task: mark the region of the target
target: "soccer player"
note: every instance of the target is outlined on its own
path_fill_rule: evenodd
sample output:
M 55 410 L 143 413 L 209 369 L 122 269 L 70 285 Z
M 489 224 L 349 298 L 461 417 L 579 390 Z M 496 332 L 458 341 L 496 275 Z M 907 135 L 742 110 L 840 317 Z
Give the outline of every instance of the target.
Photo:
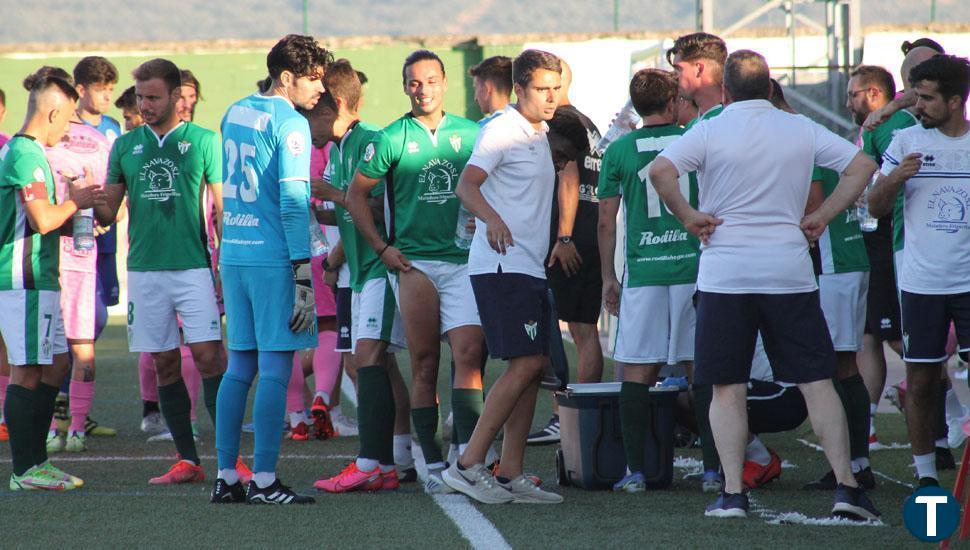
M 869 263 L 854 205 L 832 219 L 820 237 L 818 243 L 820 273 L 818 277 L 819 298 L 836 354 L 837 370 L 833 382 L 847 416 L 852 471 L 860 485 L 867 490 L 875 489 L 875 481 L 869 461 L 870 398 L 857 365 L 857 356 L 863 347 L 863 333 L 866 322 L 867 291 L 869 284 Z M 812 176 L 812 187 L 806 212 L 811 213 L 834 191 L 839 181 L 839 174 L 829 169 L 815 167 Z M 745 460 L 743 475 L 746 487 L 753 488 L 780 474 L 780 458 L 769 448 L 771 460 L 766 464 Z M 797 114 L 786 101 L 780 84 L 772 78 L 771 102 L 777 108 L 790 113 Z M 806 489 L 835 490 L 836 482 L 833 471 L 829 471 L 819 479 L 804 485 Z
M 970 170 L 965 162 L 970 150 L 970 126 L 965 111 L 970 85 L 970 64 L 966 58 L 939 54 L 911 69 L 908 79 L 918 99 L 914 107 L 921 124 L 898 131 L 883 155 L 881 173 L 868 199 L 873 216 L 888 214 L 893 208 L 901 191 L 904 195 L 905 251 L 898 262 L 904 348 L 907 376 L 907 424 L 920 486 L 939 485 L 933 439 L 938 436 L 934 422 L 939 396 L 942 362 L 946 359 L 945 344 L 950 321 L 955 323 L 960 352 L 970 351 L 970 318 L 967 308 L 970 303 L 970 287 L 963 271 L 970 248 L 970 233 L 966 232 L 970 202 Z
M 202 100 L 201 90 L 201 86 L 198 80 L 194 75 L 191 70 L 186 69 L 182 69 L 180 73 L 181 81 L 179 100 L 176 106 L 176 112 L 179 119 L 186 122 L 190 122 L 194 120 L 195 110 L 198 101 Z
M 219 397 L 217 435 L 219 474 L 211 494 L 212 503 L 310 504 L 316 501 L 286 488 L 276 475 L 288 386 L 295 351 L 317 346 L 310 249 L 309 191 L 311 142 L 307 120 L 294 108 L 312 109 L 323 92 L 322 78 L 333 56 L 310 36 L 288 35 L 278 41 L 267 55 L 267 67 L 273 82 L 265 95 L 254 94 L 231 105 L 222 121 L 226 182 L 225 230 L 220 261 L 227 315 L 229 366 Z M 236 467 L 242 423 L 249 390 L 258 371 L 259 377 L 254 403 L 255 451 L 253 479 L 244 491 Z
M 129 132 L 142 125 L 144 121 L 138 108 L 135 93 L 135 87 L 131 86 L 122 93 L 115 102 L 115 107 L 121 110 L 125 123 L 124 128 L 125 132 Z
M 562 69 L 558 57 L 540 50 L 526 50 L 513 61 L 513 80 L 518 103 L 507 107 L 503 114 L 484 127 L 457 187 L 463 205 L 478 219 L 469 256 L 469 270 L 491 357 L 508 360 L 508 366 L 489 391 L 483 413 L 462 456 L 443 473 L 447 485 L 483 503 L 561 503 L 562 496 L 541 489 L 523 470 L 525 445 L 534 411 L 539 384 L 548 354 L 550 319 L 545 266 L 549 245 L 547 232 L 535 229 L 549 227 L 555 175 L 547 136 L 548 122 L 554 115 L 560 99 Z M 484 464 L 488 447 L 504 424 L 504 433 L 500 477 L 493 477 Z
M 509 103 L 513 85 L 511 77 L 512 73 L 512 61 L 510 57 L 498 55 L 487 58 L 469 69 L 469 74 L 473 80 L 474 98 L 484 117 L 479 123 L 482 127 L 489 122 L 491 118 L 502 112 Z
M 748 429 L 745 401 L 755 340 L 760 331 L 776 381 L 798 384 L 837 480 L 833 514 L 860 520 L 874 519 L 880 515 L 852 475 L 845 415 L 831 381 L 836 366 L 834 349 L 822 313 L 807 241 L 817 240 L 833 217 L 843 212 L 861 193 L 876 165 L 854 146 L 807 119 L 778 110 L 769 101 L 771 87 L 768 66 L 761 54 L 741 49 L 728 57 L 724 70 L 724 94 L 729 106 L 717 117 L 700 123 L 663 150 L 649 167 L 649 176 L 661 199 L 692 234 L 700 239 L 703 249 L 698 266 L 698 291 L 694 378 L 697 383 L 715 385 L 710 419 L 725 477 L 725 487 L 704 514 L 711 517 L 746 517 L 749 499 L 742 491 L 742 469 Z M 804 216 L 813 165 L 844 173 L 837 188 L 814 213 Z M 694 209 L 680 191 L 679 175 L 698 171 L 699 207 Z
M 694 33 L 679 37 L 665 55 L 678 77 L 678 87 L 680 95 L 696 105 L 698 116 L 685 125 L 688 130 L 700 121 L 716 117 L 723 111 L 722 98 L 723 74 L 727 51 L 724 41 L 719 37 L 706 33 Z M 707 384 L 699 384 L 695 379 L 691 388 L 695 403 L 695 412 L 701 444 L 704 469 L 701 488 L 705 492 L 717 492 L 723 488 L 723 477 L 719 472 L 720 464 L 708 414 L 713 396 L 713 388 Z
M 664 365 L 693 361 L 695 317 L 693 303 L 700 243 L 662 204 L 653 187 L 645 184 L 645 169 L 665 147 L 680 137 L 685 130 L 675 124 L 678 117 L 677 80 L 674 74 L 656 69 L 643 69 L 634 75 L 629 88 L 634 108 L 643 120 L 643 127 L 624 136 L 609 146 L 605 152 L 599 178 L 599 250 L 603 281 L 603 297 L 607 310 L 619 318 L 613 360 L 624 365 L 620 397 L 620 418 L 629 473 L 613 489 L 640 493 L 646 489 L 643 471 L 645 438 L 649 432 L 650 410 L 649 390 Z M 616 219 L 622 202 L 626 229 L 625 264 L 622 282 L 617 276 L 614 265 L 616 245 Z M 679 179 L 682 192 L 693 205 L 697 204 L 696 174 L 690 173 Z
M 74 238 L 70 232 L 62 232 L 60 243 L 60 276 L 62 316 L 66 335 L 73 360 L 72 373 L 69 389 L 70 424 L 65 441 L 58 436 L 56 422 L 52 423 L 48 437 L 48 450 L 52 452 L 63 450 L 77 452 L 86 450 L 86 427 L 95 391 L 95 349 L 94 344 L 96 333 L 97 247 L 78 250 L 74 245 Z M 79 117 L 73 117 L 65 137 L 53 147 L 46 149 L 47 158 L 54 173 L 84 174 L 86 168 L 91 173 L 97 185 L 104 186 L 110 148 L 107 138 L 94 127 L 81 121 Z M 60 179 L 55 187 L 58 202 L 64 202 L 69 198 L 67 181 Z
M 59 293 L 58 270 L 60 240 L 57 231 L 76 211 L 104 203 L 104 190 L 95 184 L 89 170 L 84 175 L 64 174 L 57 177 L 70 178 L 70 199 L 58 204 L 55 200 L 55 177 L 44 155 L 44 148 L 57 144 L 67 130 L 78 100 L 77 91 L 65 80 L 55 76 L 41 75 L 31 78 L 26 119 L 21 129 L 0 151 L 0 287 L 0 333 L 5 343 L 11 374 L 4 405 L 4 416 L 8 427 L 13 471 L 9 483 L 10 490 L 69 490 L 83 486 L 83 481 L 56 468 L 48 461 L 45 439 L 53 415 L 54 401 L 68 368 L 67 342 L 64 336 Z
M 315 485 L 318 489 L 334 493 L 358 490 L 393 490 L 399 487 L 393 445 L 395 414 L 395 399 L 387 361 L 394 352 L 405 348 L 404 329 L 387 276 L 387 269 L 353 225 L 352 216 L 340 204 L 336 204 L 337 223 L 351 276 L 352 300 L 352 363 L 357 375 L 360 450 L 357 459 L 338 475 L 317 481 Z M 339 61 L 332 66 L 326 77 L 326 101 L 337 114 L 332 124 L 332 138 L 336 143 L 325 179 L 338 190 L 345 191 L 349 187 L 358 166 L 381 128 L 361 121 L 357 112 L 360 94 L 360 84 L 355 70 L 345 61 Z M 372 196 L 381 196 L 384 191 L 382 183 L 371 191 Z M 381 222 L 377 227 L 382 237 L 387 235 Z
M 411 405 L 412 422 L 428 468 L 425 490 L 430 493 L 453 492 L 440 479 L 445 466 L 440 433 L 436 391 L 442 335 L 448 339 L 456 365 L 452 396 L 456 438 L 460 448 L 469 440 L 484 402 L 480 366 L 483 336 L 467 270 L 468 251 L 455 244 L 460 204 L 454 191 L 478 133 L 479 125 L 467 119 L 445 112 L 443 105 L 447 82 L 443 61 L 432 51 L 418 50 L 407 56 L 402 70 L 403 88 L 411 103 L 411 111 L 378 133 L 369 147 L 347 194 L 348 209 L 364 240 L 375 250 L 387 269 L 404 322 L 412 370 Z M 378 230 L 366 198 L 383 178 L 386 182 L 385 207 L 388 234 L 386 242 Z
M 180 80 L 178 68 L 170 60 L 152 59 L 133 70 L 139 107 L 146 124 L 118 138 L 112 147 L 107 178 L 108 204 L 96 211 L 103 225 L 112 223 L 127 192 L 129 205 L 128 297 L 127 314 L 129 351 L 151 353 L 157 370 L 161 408 L 180 458 L 166 474 L 150 479 L 151 484 L 185 483 L 204 480 L 190 419 L 191 402 L 181 374 L 180 333 L 176 316 L 181 317 L 183 339 L 191 348 L 196 364 L 202 374 L 206 407 L 215 423 L 216 398 L 223 371 L 219 356 L 221 325 L 211 273 L 201 202 L 204 185 L 221 200 L 221 150 L 215 133 L 179 120 L 174 114 Z
M 903 85 L 907 88 L 893 97 L 891 101 L 879 108 L 872 111 L 861 124 L 863 129 L 871 131 L 888 120 L 898 111 L 904 109 L 911 109 L 915 104 L 917 99 L 915 93 L 909 88 L 908 75 L 910 70 L 917 65 L 933 56 L 946 53 L 943 47 L 934 40 L 925 37 L 912 41 L 905 41 L 900 45 L 904 58 L 900 71 Z

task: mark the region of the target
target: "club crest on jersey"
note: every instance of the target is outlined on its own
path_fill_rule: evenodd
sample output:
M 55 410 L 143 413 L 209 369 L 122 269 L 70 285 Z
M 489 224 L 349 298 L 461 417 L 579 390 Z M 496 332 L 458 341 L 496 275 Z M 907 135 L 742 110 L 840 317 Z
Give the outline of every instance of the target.
M 174 188 L 175 182 L 179 175 L 179 170 L 175 162 L 167 158 L 159 157 L 151 159 L 143 165 L 138 176 L 139 182 L 143 185 L 142 198 L 160 202 L 164 202 L 174 197 L 181 196 Z
M 40 167 L 36 167 L 33 173 L 33 179 L 37 182 L 42 182 L 46 183 L 46 178 L 44 170 Z
M 449 200 L 455 197 L 454 190 L 458 180 L 459 173 L 455 166 L 447 160 L 435 158 L 431 160 L 423 167 L 417 181 L 423 191 L 418 197 L 418 201 L 434 204 L 444 204 Z
M 418 143 L 415 141 L 409 141 L 407 144 L 407 149 L 409 154 L 414 154 L 419 152 L 420 150 Z
M 180 153 L 184 155 L 189 149 L 191 145 L 191 143 L 186 140 L 182 140 L 177 143 L 177 146 Z
M 537 333 L 537 321 L 531 321 L 523 324 L 524 329 L 529 338 L 534 341 L 536 337 Z
M 369 143 L 366 147 L 364 152 L 363 157 L 364 162 L 370 162 L 374 156 L 375 152 L 375 148 L 373 143 Z
M 458 134 L 454 134 L 448 139 L 453 149 L 456 153 L 460 151 L 461 147 L 462 140 L 461 136 L 457 135 Z

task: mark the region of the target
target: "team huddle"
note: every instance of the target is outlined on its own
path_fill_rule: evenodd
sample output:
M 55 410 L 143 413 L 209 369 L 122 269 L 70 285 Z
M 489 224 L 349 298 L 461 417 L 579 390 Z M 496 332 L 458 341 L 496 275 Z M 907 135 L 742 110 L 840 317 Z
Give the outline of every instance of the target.
M 847 105 L 863 129 L 856 146 L 791 109 L 761 54 L 746 49 L 731 53 L 716 35 L 696 33 L 679 37 L 666 55 L 673 70 L 643 69 L 632 75 L 628 97 L 639 124 L 617 120 L 606 138 L 569 100 L 570 66 L 540 49 L 486 59 L 469 71 L 484 119 L 477 122 L 443 111 L 447 70 L 435 52 L 417 49 L 404 60 L 401 76 L 410 111 L 384 128 L 361 120 L 365 75 L 306 36 L 287 35 L 271 49 L 258 91 L 228 107 L 218 134 L 191 122 L 201 86 L 191 73 L 162 58 L 144 62 L 132 72 L 136 84 L 115 102 L 125 112 L 125 133 L 105 115 L 118 73 L 104 57 L 84 58 L 73 73 L 45 66 L 23 82 L 30 94 L 25 125 L 0 150 L 0 327 L 7 364 L 0 361 L 0 399 L 12 457 L 11 490 L 72 490 L 85 482 L 53 465 L 47 453 L 86 450 L 89 436 L 112 432 L 88 418 L 94 394 L 94 345 L 118 296 L 112 224 L 128 216 L 127 330 L 129 351 L 139 353 L 144 432 L 173 441 L 179 459 L 151 484 L 201 483 L 206 478 L 196 446 L 198 391 L 216 429 L 217 469 L 211 503 L 312 504 L 276 476 L 281 440 L 359 434 L 359 455 L 340 472 L 328 472 L 313 485 L 321 492 L 392 491 L 420 477 L 427 494 L 461 493 L 482 503 L 559 503 L 564 499 L 524 468 L 525 445 L 559 440 L 558 416 L 530 435 L 539 388 L 566 385 L 560 321 L 565 321 L 578 350 L 578 382 L 600 382 L 603 366 L 597 323 L 602 309 L 618 317 L 614 350 L 627 474 L 613 490 L 642 493 L 652 386 L 680 385 L 688 425 L 703 453 L 702 489 L 717 495 L 706 516 L 746 517 L 749 491 L 781 476 L 781 459 L 758 434 L 788 431 L 810 419 L 832 470 L 805 486 L 834 493 L 833 515 L 864 522 L 881 516 L 866 492 L 876 488 L 868 450 L 878 440 L 871 422 L 886 379 L 883 341 L 900 354 L 907 364 L 906 418 L 920 486 L 938 485 L 937 469 L 954 466 L 940 417 L 946 390 L 942 364 L 953 354 L 970 352 L 970 281 L 959 272 L 970 252 L 970 126 L 964 114 L 970 83 L 969 63 L 926 39 L 904 44 L 903 91 L 897 95 L 892 76 L 882 67 L 857 66 L 848 82 Z M 443 444 L 437 389 L 442 341 L 451 348 L 451 449 Z M 352 378 L 358 404 L 356 426 L 339 412 L 341 370 Z M 252 384 L 254 456 L 250 466 L 240 458 L 240 439 Z M 507 364 L 486 393 L 483 377 L 488 356 Z M 407 350 L 411 380 L 403 379 L 394 354 Z M 416 468 L 411 447 L 413 433 L 426 467 Z M 674 366 L 687 376 L 663 376 Z

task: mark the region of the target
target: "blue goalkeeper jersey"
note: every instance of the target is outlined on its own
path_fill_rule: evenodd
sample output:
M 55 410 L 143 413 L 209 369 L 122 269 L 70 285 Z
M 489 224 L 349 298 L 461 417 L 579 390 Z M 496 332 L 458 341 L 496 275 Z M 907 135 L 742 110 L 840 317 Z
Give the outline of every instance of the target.
M 311 145 L 308 122 L 286 99 L 278 96 L 263 96 L 256 94 L 238 101 L 229 108 L 221 124 L 223 140 L 223 196 L 224 200 L 223 229 L 220 257 L 221 264 L 239 266 L 289 266 L 291 261 L 310 258 L 309 211 L 309 184 Z

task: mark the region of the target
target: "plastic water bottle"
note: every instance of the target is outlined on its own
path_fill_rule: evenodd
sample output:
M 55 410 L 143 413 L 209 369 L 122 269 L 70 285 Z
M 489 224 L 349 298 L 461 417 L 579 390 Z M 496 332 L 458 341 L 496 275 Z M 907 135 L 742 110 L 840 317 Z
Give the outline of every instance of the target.
M 78 210 L 73 217 L 73 246 L 76 251 L 85 251 L 93 249 L 95 245 L 94 228 L 94 216 L 93 209 L 88 209 Z
M 636 112 L 633 106 L 632 99 L 627 101 L 620 111 L 604 136 L 600 139 L 595 148 L 598 154 L 602 155 L 609 145 L 621 137 L 632 131 L 632 127 L 639 123 L 641 118 Z
M 869 196 L 875 184 L 878 174 L 875 174 L 865 189 L 861 198 L 861 205 L 857 209 L 856 215 L 859 222 L 861 231 L 866 232 L 874 232 L 878 227 L 878 219 L 871 216 L 869 212 L 868 204 Z
M 474 216 L 462 205 L 459 210 L 455 236 L 455 245 L 459 248 L 465 250 L 469 249 L 473 240 L 474 232 L 467 227 L 474 220 Z
M 311 255 L 315 257 L 328 253 L 330 248 L 326 237 L 317 221 L 313 207 L 311 205 L 309 214 L 310 214 L 309 226 Z

